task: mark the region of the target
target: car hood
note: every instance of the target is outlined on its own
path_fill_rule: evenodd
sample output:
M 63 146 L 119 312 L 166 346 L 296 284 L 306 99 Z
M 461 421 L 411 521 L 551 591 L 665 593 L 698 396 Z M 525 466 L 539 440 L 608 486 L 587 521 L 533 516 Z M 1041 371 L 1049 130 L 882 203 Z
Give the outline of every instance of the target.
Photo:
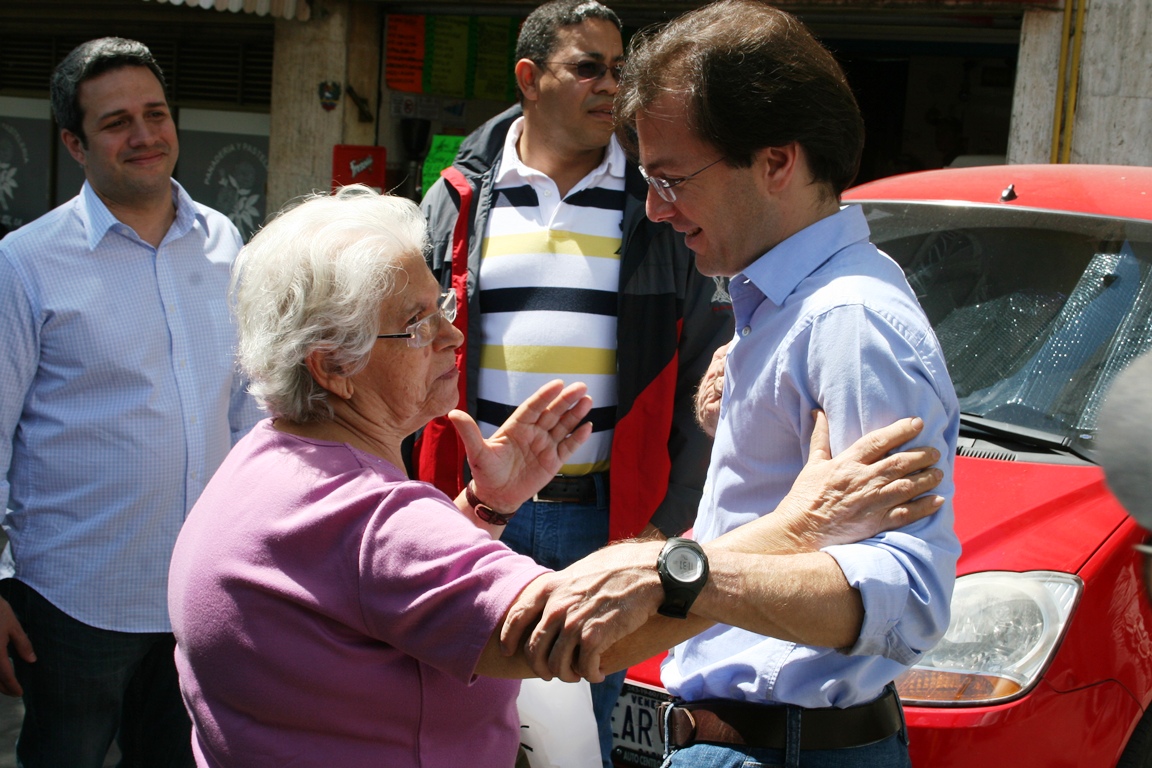
M 1149 198 L 1152 193 L 1152 168 L 1080 164 L 1058 164 L 1024 165 L 1013 164 L 968 168 L 950 168 L 917 172 L 881 178 L 847 190 L 842 197 L 845 203 L 875 200 L 939 201 L 945 200 L 1013 207 L 1075 212 L 1097 215 L 1151 220 Z
M 1027 462 L 956 457 L 955 529 L 964 549 L 958 564 L 958 575 L 990 570 L 1051 570 L 1075 574 L 1127 516 L 1106 487 L 1102 471 L 1094 466 L 1053 465 Z

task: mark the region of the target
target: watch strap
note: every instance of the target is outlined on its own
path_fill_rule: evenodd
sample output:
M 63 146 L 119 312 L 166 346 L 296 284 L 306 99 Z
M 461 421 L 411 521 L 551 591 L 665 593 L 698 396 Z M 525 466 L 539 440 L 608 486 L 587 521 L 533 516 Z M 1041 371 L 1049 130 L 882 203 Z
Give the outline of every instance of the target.
M 502 513 L 495 510 L 480 500 L 474 491 L 471 481 L 465 487 L 466 502 L 472 507 L 473 512 L 480 520 L 491 525 L 502 526 L 507 525 L 516 513 Z
M 671 589 L 665 586 L 665 599 L 658 609 L 658 614 L 672 618 L 685 619 L 698 593 L 684 587 Z

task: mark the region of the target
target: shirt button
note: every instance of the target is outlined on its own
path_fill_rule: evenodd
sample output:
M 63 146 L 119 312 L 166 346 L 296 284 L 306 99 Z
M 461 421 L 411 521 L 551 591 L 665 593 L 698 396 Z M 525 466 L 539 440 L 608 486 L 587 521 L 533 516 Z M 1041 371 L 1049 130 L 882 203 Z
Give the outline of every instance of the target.
M 750 334 L 751 332 L 751 327 L 749 326 L 744 326 L 741 330 L 741 334 L 742 336 L 746 336 Z

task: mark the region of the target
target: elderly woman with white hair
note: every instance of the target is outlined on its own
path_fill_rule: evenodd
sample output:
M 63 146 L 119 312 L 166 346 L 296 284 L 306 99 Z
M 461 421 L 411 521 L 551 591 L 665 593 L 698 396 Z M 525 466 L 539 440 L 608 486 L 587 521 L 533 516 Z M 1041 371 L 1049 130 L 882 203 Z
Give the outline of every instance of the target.
M 414 203 L 350 186 L 332 196 L 316 195 L 280 215 L 255 236 L 237 258 L 233 285 L 240 363 L 270 416 L 234 447 L 189 515 L 172 556 L 169 597 L 182 691 L 193 721 L 193 749 L 201 766 L 462 766 L 511 768 L 518 746 L 517 679 L 533 675 L 522 649 L 509 655 L 499 648 L 502 622 L 530 584 L 548 572 L 498 542 L 506 516 L 547 482 L 591 430 L 583 421 L 591 406 L 583 385 L 552 382 L 536 393 L 488 440 L 460 410 L 449 414 L 465 445 L 474 480 L 455 501 L 405 474 L 401 442 L 458 402 L 454 293 L 444 295 L 424 262 L 425 224 Z M 813 461 L 797 486 L 797 508 L 821 513 L 801 525 L 810 542 L 851 529 L 860 537 L 896 525 L 891 508 L 922 516 L 931 506 L 905 502 L 937 484 L 932 472 L 908 475 L 932 464 L 933 456 L 913 451 L 881 459 L 885 451 L 908 440 L 916 430 L 904 423 L 849 459 Z M 799 523 L 793 514 L 759 525 L 761 531 Z

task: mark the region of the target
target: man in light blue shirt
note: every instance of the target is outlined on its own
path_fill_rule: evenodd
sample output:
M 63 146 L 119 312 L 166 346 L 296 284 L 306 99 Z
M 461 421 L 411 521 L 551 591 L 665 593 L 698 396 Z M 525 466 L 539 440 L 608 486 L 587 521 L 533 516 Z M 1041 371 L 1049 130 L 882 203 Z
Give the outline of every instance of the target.
M 864 433 L 910 412 L 925 419 L 921 441 L 940 450 L 946 479 L 936 491 L 950 501 L 931 518 L 857 543 L 825 548 L 823 561 L 786 609 L 733 609 L 731 617 L 675 648 L 662 672 L 669 691 L 687 701 L 722 700 L 722 718 L 768 717 L 795 718 L 800 738 L 752 744 L 703 744 L 699 735 L 674 742 L 672 765 L 687 765 L 715 749 L 802 765 L 823 765 L 815 751 L 836 751 L 856 765 L 906 765 L 907 751 L 899 734 L 882 739 L 844 737 L 845 720 L 819 712 L 804 729 L 806 713 L 825 708 L 846 709 L 882 700 L 891 681 L 935 644 L 946 628 L 959 545 L 952 529 L 951 466 L 958 426 L 958 405 L 938 343 L 900 268 L 870 243 L 868 226 L 859 208 L 839 208 L 839 195 L 857 171 L 863 137 L 861 117 L 839 66 L 795 18 L 754 0 L 728 0 L 685 16 L 632 53 L 620 114 L 637 129 L 640 161 L 650 180 L 648 215 L 683 232 L 704 273 L 730 276 L 737 334 L 728 351 L 714 453 L 695 529 L 696 539 L 705 543 L 770 510 L 781 500 L 803 465 L 815 407 L 828 413 L 834 454 Z M 768 632 L 756 631 L 755 613 L 766 614 Z
M 222 214 L 195 203 L 171 177 L 179 149 L 161 72 L 146 47 L 133 41 L 109 38 L 82 43 L 57 67 L 52 80 L 52 105 L 64 145 L 85 171 L 86 181 L 78 197 L 0 240 L 0 502 L 11 549 L 0 609 L 0 633 L 15 660 L 15 673 L 0 660 L 0 691 L 24 697 L 26 714 L 16 753 L 23 766 L 101 765 L 114 737 L 125 759 L 142 765 L 191 765 L 190 728 L 177 687 L 166 599 L 169 558 L 184 517 L 234 442 L 258 419 L 258 411 L 234 365 L 235 334 L 226 305 L 230 265 L 242 243 L 237 230 Z
M 589 570 L 590 590 L 554 592 L 531 641 L 550 654 L 549 671 L 586 674 L 605 646 L 660 610 L 639 635 L 667 633 L 681 638 L 661 670 L 666 687 L 682 700 L 667 712 L 668 766 L 909 766 L 906 736 L 892 680 L 936 643 L 947 628 L 959 544 L 952 528 L 952 467 L 958 428 L 958 404 L 937 340 L 899 266 L 869 243 L 869 225 L 858 208 L 840 208 L 839 197 L 857 173 L 863 140 L 862 118 L 839 65 L 796 18 L 758 0 L 722 0 L 681 17 L 632 48 L 615 109 L 648 180 L 647 215 L 684 233 L 703 274 L 729 277 L 737 330 L 727 352 L 714 449 L 694 532 L 697 542 L 670 540 L 658 558 L 636 545 L 605 550 L 604 561 L 637 560 L 627 581 Z M 833 455 L 861 436 L 902 416 L 920 416 L 925 426 L 917 441 L 939 452 L 944 506 L 932 516 L 870 538 L 788 555 L 735 554 L 722 540 L 740 526 L 770 514 L 805 465 L 815 408 L 827 413 Z

